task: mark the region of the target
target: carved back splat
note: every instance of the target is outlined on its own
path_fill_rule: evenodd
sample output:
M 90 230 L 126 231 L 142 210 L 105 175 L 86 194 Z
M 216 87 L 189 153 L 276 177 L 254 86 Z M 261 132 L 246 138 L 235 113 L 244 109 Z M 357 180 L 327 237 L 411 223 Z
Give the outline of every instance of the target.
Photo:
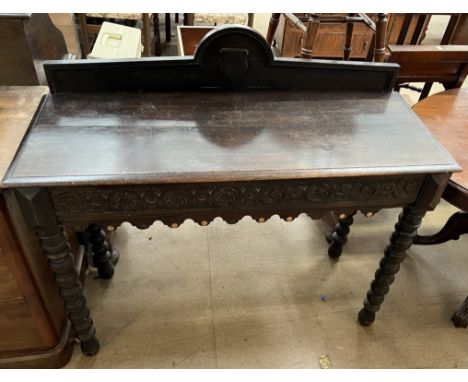
M 44 66 L 50 89 L 53 94 L 60 93 L 124 91 L 169 91 L 219 89 L 248 89 L 301 90 L 380 91 L 392 91 L 399 66 L 395 64 L 384 64 L 297 59 L 275 58 L 265 39 L 252 28 L 240 26 L 222 26 L 208 33 L 201 42 L 194 56 L 182 57 L 166 57 L 120 60 L 47 61 Z

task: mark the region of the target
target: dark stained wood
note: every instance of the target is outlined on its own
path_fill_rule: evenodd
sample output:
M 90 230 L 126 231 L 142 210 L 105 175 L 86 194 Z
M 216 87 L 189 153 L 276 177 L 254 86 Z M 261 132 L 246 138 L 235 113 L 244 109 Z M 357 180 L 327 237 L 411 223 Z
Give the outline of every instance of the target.
M 329 242 L 328 254 L 330 258 L 334 259 L 338 259 L 341 255 L 343 247 L 347 241 L 347 236 L 350 231 L 350 227 L 354 221 L 354 216 L 356 213 L 355 211 L 349 215 L 345 214 L 341 215 L 336 225 L 334 232 L 330 236 L 326 237 Z
M 289 216 L 295 217 L 302 212 L 310 213 L 314 217 L 320 217 L 328 210 L 335 208 L 341 213 L 348 214 L 357 208 L 365 212 L 374 212 L 380 208 L 413 203 L 424 180 L 424 176 L 405 176 L 360 177 L 332 178 L 309 180 L 276 180 L 208 183 L 204 182 L 179 184 L 77 187 L 54 187 L 50 194 L 59 221 L 69 223 L 76 227 L 83 221 L 91 221 L 103 225 L 110 224 L 117 226 L 126 220 L 137 226 L 151 225 L 157 219 L 170 226 L 174 223 L 180 224 L 186 219 L 190 218 L 200 224 L 209 222 L 219 216 L 232 224 L 248 214 L 255 219 L 262 217 L 266 219 L 276 213 L 286 220 Z
M 361 323 L 368 325 L 373 321 L 416 229 L 426 210 L 434 209 L 451 174 L 460 168 L 434 139 L 397 93 L 390 93 L 396 71 L 394 65 L 275 60 L 265 40 L 251 29 L 234 27 L 211 31 L 200 44 L 193 58 L 117 62 L 103 61 L 73 65 L 50 63 L 48 74 L 54 94 L 48 97 L 40 108 L 29 132 L 2 183 L 11 210 L 15 199 L 29 227 L 34 230 L 53 271 L 74 330 L 86 355 L 96 354 L 99 345 L 62 225 L 84 229 L 90 224 L 119 226 L 124 220 L 144 228 L 158 219 L 175 228 L 188 217 L 205 227 L 218 215 L 232 224 L 247 214 L 262 223 L 275 214 L 289 222 L 303 212 L 316 219 L 329 211 L 349 216 L 358 210 L 368 215 L 389 207 L 405 207 L 403 214 L 360 316 Z M 92 242 L 107 259 L 109 254 L 101 236 Z M 122 77 L 114 77 L 115 85 L 108 82 L 118 72 Z M 148 92 L 121 92 L 142 89 Z
M 428 245 L 441 244 L 451 240 L 458 240 L 461 235 L 468 233 L 468 213 L 462 212 L 460 211 L 453 214 L 439 232 L 432 235 L 425 236 L 421 236 L 417 235 L 413 241 L 414 244 L 421 245 Z
M 0 317 L 0 367 L 59 367 L 65 364 L 71 356 L 72 349 L 68 344 L 70 329 L 66 323 L 63 305 L 58 295 L 53 278 L 42 256 L 35 235 L 25 229 L 21 214 L 14 214 L 14 208 L 8 211 L 4 195 L 0 191 L 0 309 L 2 313 Z M 3 176 L 16 151 L 19 146 L 38 105 L 42 97 L 47 91 L 47 87 L 0 87 L 0 178 Z
M 53 271 L 57 285 L 76 336 L 80 341 L 81 349 L 85 355 L 93 355 L 99 350 L 99 343 L 95 336 L 95 330 L 86 303 L 78 273 L 68 240 L 64 228 L 57 223 L 48 193 L 46 189 L 30 189 L 18 190 L 15 194 L 24 215 L 25 220 L 29 227 L 35 231 L 45 255 L 48 260 L 50 269 Z
M 364 91 L 391 91 L 399 67 L 394 64 L 373 65 L 369 63 L 317 61 L 311 61 L 303 59 L 275 59 L 270 48 L 262 36 L 249 27 L 240 27 L 221 26 L 206 35 L 201 42 L 194 57 L 152 58 L 133 60 L 78 60 L 73 62 L 57 61 L 46 63 L 45 68 L 51 93 L 76 92 L 134 91 L 159 91 L 229 89 L 321 90 L 326 91 L 334 90 L 351 91 L 358 89 Z M 248 52 L 244 56 L 238 55 L 235 62 L 233 57 L 225 56 L 240 51 Z M 227 73 L 227 66 L 238 69 L 240 73 Z
M 396 273 L 399 271 L 401 262 L 403 262 L 406 256 L 406 251 L 412 244 L 415 235 L 429 206 L 434 203 L 434 193 L 440 192 L 445 186 L 447 182 L 447 176 L 437 176 L 427 177 L 425 184 L 422 187 L 419 198 L 411 205 L 405 208 L 399 216 L 398 221 L 395 226 L 395 231 L 391 234 L 390 243 L 386 248 L 384 254 L 384 258 L 380 261 L 378 270 L 376 271 L 374 280 L 372 281 L 364 303 L 364 308 L 359 312 L 358 319 L 361 324 L 366 326 L 370 325 L 374 322 L 376 313 L 379 311 L 386 295 L 389 291 L 390 285 L 394 282 Z
M 43 61 L 53 59 L 63 59 L 67 54 L 67 49 L 62 33 L 55 27 L 47 13 L 34 14 L 10 15 L 0 14 L 0 85 L 47 85 L 43 68 Z
M 454 314 L 453 313 L 452 320 L 453 322 L 456 327 L 467 328 L 468 326 L 468 297 L 467 297 L 464 302 Z
M 100 278 L 109 279 L 114 275 L 114 268 L 109 244 L 108 244 L 106 235 L 102 227 L 96 224 L 92 223 L 87 228 L 88 238 L 93 254 L 93 265 L 97 267 Z
M 282 92 L 260 91 L 219 93 L 211 91 L 198 93 L 96 94 L 62 94 L 48 97 L 34 127 L 19 152 L 2 186 L 8 187 L 50 185 L 87 185 L 160 182 L 166 183 L 198 181 L 245 180 L 371 175 L 452 171 L 458 170 L 448 155 L 428 133 L 425 127 L 411 111 L 398 93 L 386 93 L 334 92 L 326 94 L 315 92 L 291 92 L 286 96 Z M 427 161 L 426 152 L 432 152 L 430 166 Z M 342 155 L 329 155 L 338 151 Z

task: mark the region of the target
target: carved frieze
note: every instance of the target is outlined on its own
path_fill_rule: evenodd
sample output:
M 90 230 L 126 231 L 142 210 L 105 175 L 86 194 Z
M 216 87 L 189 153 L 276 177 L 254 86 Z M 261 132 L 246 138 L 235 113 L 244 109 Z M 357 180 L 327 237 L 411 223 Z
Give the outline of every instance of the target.
M 409 203 L 414 201 L 422 183 L 422 177 L 389 177 L 378 179 L 357 179 L 265 181 L 245 182 L 146 185 L 136 186 L 74 187 L 51 189 L 51 196 L 58 215 L 76 215 L 89 213 L 130 212 L 163 212 L 191 210 L 217 209 L 224 210 L 229 209 L 246 210 L 264 207 L 269 209 L 293 207 L 320 208 L 332 205 L 367 205 L 371 202 L 376 204 Z

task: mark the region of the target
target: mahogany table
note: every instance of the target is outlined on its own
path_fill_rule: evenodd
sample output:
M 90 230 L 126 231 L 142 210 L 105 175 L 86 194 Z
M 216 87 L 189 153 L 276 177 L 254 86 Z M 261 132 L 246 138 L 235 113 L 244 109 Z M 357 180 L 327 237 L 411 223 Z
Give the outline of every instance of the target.
M 462 88 L 442 92 L 429 97 L 418 103 L 413 107 L 414 111 L 449 152 L 466 171 L 458 173 L 453 174 L 443 194 L 443 198 L 461 210 L 451 216 L 445 225 L 438 233 L 428 236 L 417 236 L 414 244 L 440 244 L 449 240 L 458 239 L 460 235 L 468 233 L 468 170 L 468 123 L 468 89 Z M 468 327 L 468 298 L 453 315 L 452 320 L 457 327 Z
M 369 325 L 373 322 L 426 211 L 434 208 L 452 172 L 460 168 L 433 137 L 400 96 L 392 91 L 398 69 L 398 65 L 275 58 L 263 37 L 248 27 L 224 27 L 206 34 L 194 56 L 120 61 L 51 62 L 45 66 L 51 92 L 41 107 L 2 184 L 7 198 L 18 202 L 29 225 L 36 233 L 53 272 L 71 322 L 85 354 L 94 355 L 99 347 L 90 313 L 74 267 L 63 225 L 82 231 L 92 223 L 94 227 L 128 221 L 139 226 L 147 226 L 157 220 L 175 228 L 188 217 L 204 226 L 218 216 L 233 224 L 247 214 L 261 223 L 276 213 L 288 222 L 304 211 L 315 219 L 332 210 L 339 215 L 351 214 L 358 210 L 369 215 L 383 208 L 404 207 L 358 317 L 361 324 Z M 105 276 L 113 271 L 106 245 L 101 236 L 93 239 L 93 249 L 101 253 L 99 270 Z

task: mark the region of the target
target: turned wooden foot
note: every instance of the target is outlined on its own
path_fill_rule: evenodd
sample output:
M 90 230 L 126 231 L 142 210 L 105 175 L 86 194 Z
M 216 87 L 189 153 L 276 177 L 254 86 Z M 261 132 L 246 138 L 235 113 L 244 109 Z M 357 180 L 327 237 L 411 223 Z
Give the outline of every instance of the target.
M 433 235 L 424 236 L 416 235 L 413 241 L 414 244 L 422 245 L 426 245 L 439 244 L 444 243 L 450 240 L 459 240 L 460 235 L 468 233 L 468 213 L 464 212 L 455 212 L 448 220 L 442 229 L 437 233 Z
M 90 224 L 87 229 L 88 236 L 88 240 L 91 245 L 92 250 L 93 254 L 93 265 L 98 269 L 98 273 L 101 278 L 106 279 L 110 279 L 114 274 L 114 264 L 109 246 L 106 235 L 102 227 L 96 224 Z
M 406 255 L 405 251 L 409 248 L 425 214 L 425 210 L 417 209 L 414 207 L 408 207 L 403 210 L 395 226 L 395 230 L 391 236 L 390 243 L 385 250 L 384 255 L 376 272 L 365 300 L 363 309 L 359 313 L 358 320 L 361 324 L 366 326 L 370 325 L 374 322 L 376 313 L 380 308 L 384 300 L 386 294 L 389 292 L 390 286 L 394 281 L 395 275 L 400 269 L 400 263 L 404 260 Z
M 93 337 L 93 338 L 87 341 L 80 342 L 80 347 L 83 354 L 87 356 L 92 356 L 96 354 L 99 350 L 100 346 L 99 342 L 96 337 Z
M 95 330 L 83 292 L 82 285 L 79 280 L 79 276 L 75 268 L 75 260 L 70 251 L 70 246 L 64 229 L 57 223 L 47 189 L 22 189 L 16 191 L 16 196 L 28 226 L 33 229 L 39 239 L 41 248 L 48 260 L 49 266 L 52 271 L 67 313 L 75 334 L 80 342 L 82 350 L 85 355 L 95 355 L 99 348 L 99 343 L 95 336 Z
M 467 297 L 464 302 L 457 310 L 453 315 L 451 319 L 455 327 L 466 328 L 468 327 L 468 297 Z
M 354 212 L 344 217 L 341 217 L 335 227 L 335 231 L 331 234 L 327 235 L 327 240 L 330 244 L 328 250 L 328 254 L 330 258 L 335 259 L 339 259 L 342 252 L 343 247 L 347 241 L 347 236 L 350 231 L 350 227 L 354 221 L 354 216 L 357 212 Z

